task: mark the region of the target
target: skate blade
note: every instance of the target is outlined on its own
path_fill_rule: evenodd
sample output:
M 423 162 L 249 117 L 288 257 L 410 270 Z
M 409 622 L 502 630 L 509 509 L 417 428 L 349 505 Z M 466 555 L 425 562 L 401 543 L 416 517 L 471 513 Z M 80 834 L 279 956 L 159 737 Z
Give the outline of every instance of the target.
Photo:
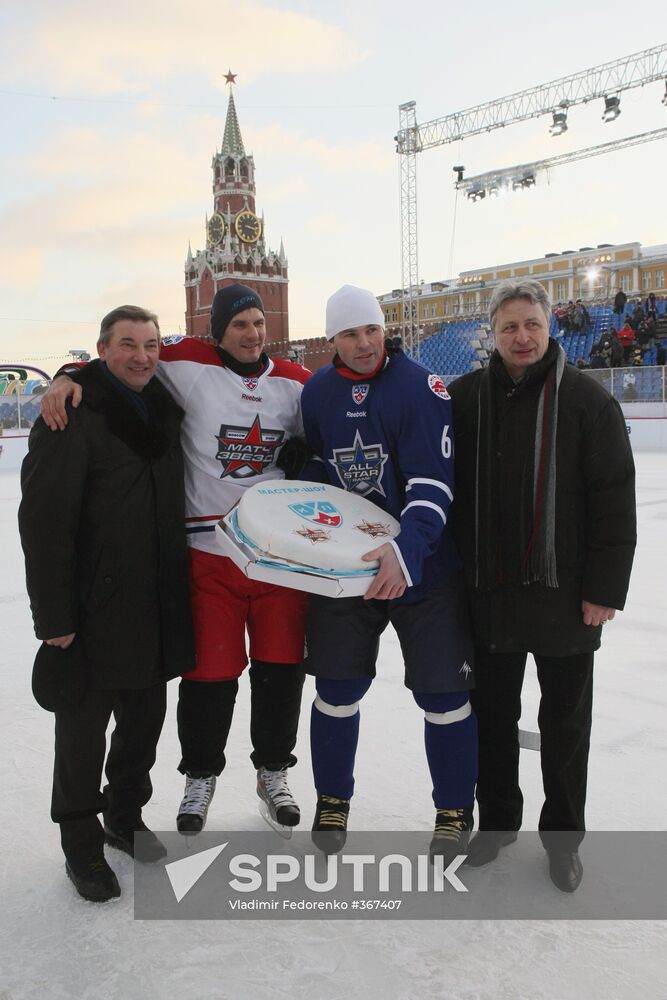
M 271 815 L 268 806 L 262 799 L 258 804 L 259 813 L 268 825 L 284 839 L 288 840 L 291 839 L 294 828 L 280 824 Z

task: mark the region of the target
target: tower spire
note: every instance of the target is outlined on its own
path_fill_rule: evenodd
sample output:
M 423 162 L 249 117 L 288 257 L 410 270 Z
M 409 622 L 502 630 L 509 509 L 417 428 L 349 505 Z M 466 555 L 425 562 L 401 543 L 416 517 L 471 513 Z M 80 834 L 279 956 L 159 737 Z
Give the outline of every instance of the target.
M 227 113 L 223 138 L 221 153 L 237 156 L 245 156 L 245 151 L 238 120 L 231 86 L 235 81 L 235 75 L 229 71 L 225 76 L 226 83 L 230 84 L 230 91 L 228 101 Z

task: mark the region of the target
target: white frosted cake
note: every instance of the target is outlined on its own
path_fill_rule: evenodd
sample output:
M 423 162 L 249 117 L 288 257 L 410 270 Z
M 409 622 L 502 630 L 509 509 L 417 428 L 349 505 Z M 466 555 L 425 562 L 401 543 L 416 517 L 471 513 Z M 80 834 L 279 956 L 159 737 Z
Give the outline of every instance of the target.
M 396 536 L 401 528 L 398 521 L 368 500 L 336 487 L 311 482 L 282 480 L 257 484 L 247 489 L 233 513 L 232 523 L 236 532 L 264 559 L 312 568 L 320 572 L 345 574 L 362 572 L 373 573 L 377 568 L 377 562 L 363 562 L 360 556 Z

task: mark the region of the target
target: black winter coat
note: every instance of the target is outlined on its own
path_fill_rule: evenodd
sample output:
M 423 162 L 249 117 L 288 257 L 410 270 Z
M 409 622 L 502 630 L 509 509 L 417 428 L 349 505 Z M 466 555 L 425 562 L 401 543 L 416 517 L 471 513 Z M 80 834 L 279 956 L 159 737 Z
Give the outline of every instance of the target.
M 567 364 L 563 373 L 559 394 L 556 452 L 556 504 L 555 539 L 558 585 L 555 589 L 539 583 L 501 582 L 489 589 L 475 588 L 476 470 L 478 397 L 485 379 L 493 379 L 497 436 L 495 480 L 499 485 L 496 510 L 500 527 L 499 551 L 516 547 L 520 483 L 527 459 L 534 447 L 537 406 L 542 380 L 527 385 L 524 392 L 511 394 L 512 381 L 496 377 L 490 368 L 466 374 L 449 386 L 453 403 L 456 471 L 454 504 L 451 509 L 455 535 L 463 559 L 477 644 L 494 652 L 527 651 L 549 656 L 566 656 L 598 649 L 602 628 L 583 625 L 581 600 L 621 610 L 624 606 L 636 542 L 634 467 L 624 416 L 618 404 L 592 377 Z
M 19 524 L 26 562 L 27 583 L 37 638 L 45 639 L 76 632 L 83 643 L 93 689 L 141 689 L 192 669 L 195 661 L 187 571 L 187 550 L 184 531 L 184 492 L 182 456 L 179 437 L 182 411 L 154 378 L 140 394 L 151 416 L 146 424 L 126 393 L 119 390 L 94 361 L 75 378 L 83 387 L 83 401 L 77 409 L 70 408 L 67 430 L 51 432 L 39 418 L 31 432 L 28 453 L 22 467 L 23 498 L 19 510 Z

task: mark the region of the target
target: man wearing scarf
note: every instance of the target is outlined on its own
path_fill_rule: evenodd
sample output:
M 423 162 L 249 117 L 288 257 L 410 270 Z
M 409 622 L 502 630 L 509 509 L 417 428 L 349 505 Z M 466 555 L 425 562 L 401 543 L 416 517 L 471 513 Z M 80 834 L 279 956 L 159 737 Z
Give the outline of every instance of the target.
M 521 825 L 523 800 L 518 780 L 521 691 L 528 652 L 535 658 L 541 695 L 538 719 L 545 800 L 538 825 L 549 860 L 550 878 L 561 891 L 574 892 L 583 878 L 578 848 L 582 841 L 591 719 L 594 651 L 599 648 L 602 626 L 624 607 L 636 540 L 634 466 L 623 414 L 618 404 L 595 380 L 567 363 L 562 347 L 549 336 L 551 305 L 543 286 L 534 279 L 499 284 L 490 303 L 490 322 L 496 346 L 487 368 L 464 375 L 452 384 L 456 454 L 455 532 L 463 558 L 473 618 L 476 688 L 471 695 L 479 726 L 479 774 L 477 792 L 480 831 L 471 843 L 468 864 L 477 867 L 495 859 L 501 847 L 513 842 Z

